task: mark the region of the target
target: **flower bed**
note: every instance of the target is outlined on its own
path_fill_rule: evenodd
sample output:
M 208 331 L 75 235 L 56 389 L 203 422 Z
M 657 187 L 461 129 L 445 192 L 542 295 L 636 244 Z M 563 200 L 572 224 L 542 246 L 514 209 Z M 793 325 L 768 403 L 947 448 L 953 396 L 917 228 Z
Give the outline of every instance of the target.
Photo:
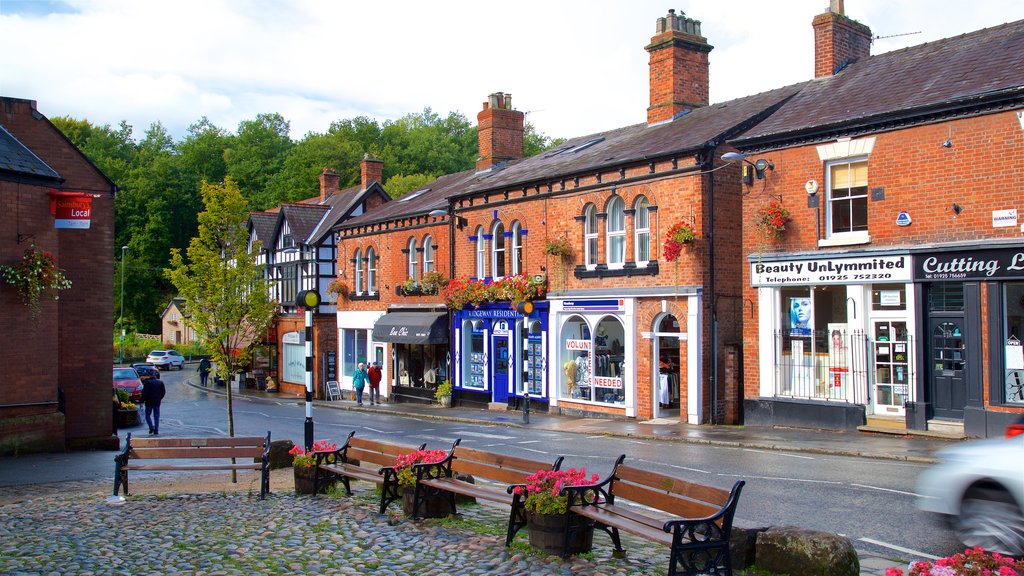
M 936 560 L 934 564 L 922 561 L 913 563 L 910 567 L 909 576 L 1024 576 L 1024 560 L 1018 560 L 995 553 L 986 553 L 982 547 L 968 548 L 962 553 Z M 904 576 L 904 571 L 898 568 L 890 568 L 885 571 L 885 576 Z

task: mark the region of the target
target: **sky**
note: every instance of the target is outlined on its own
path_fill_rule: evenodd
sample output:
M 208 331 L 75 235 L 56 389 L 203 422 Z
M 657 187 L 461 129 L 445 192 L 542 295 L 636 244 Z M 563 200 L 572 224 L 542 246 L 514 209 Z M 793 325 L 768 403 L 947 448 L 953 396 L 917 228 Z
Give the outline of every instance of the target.
M 576 137 L 643 122 L 649 102 L 647 44 L 654 34 L 656 20 L 671 8 L 701 22 L 702 34 L 714 48 L 710 54 L 710 101 L 720 102 L 806 80 L 813 76 L 813 17 L 827 9 L 829 0 L 676 0 L 674 4 L 647 0 L 516 0 L 511 2 L 363 0 L 0 0 L 0 96 L 33 99 L 46 117 L 67 116 L 116 127 L 123 119 L 133 126 L 137 140 L 157 121 L 178 141 L 202 116 L 229 132 L 261 113 L 279 113 L 290 122 L 290 136 L 297 141 L 310 132 L 325 133 L 332 122 L 364 115 L 383 123 L 428 108 L 443 116 L 456 111 L 473 123 L 489 93 L 511 93 L 513 104 L 539 132 L 550 137 Z M 1010 0 L 845 0 L 846 15 L 872 28 L 874 55 L 1024 18 L 1024 1 Z

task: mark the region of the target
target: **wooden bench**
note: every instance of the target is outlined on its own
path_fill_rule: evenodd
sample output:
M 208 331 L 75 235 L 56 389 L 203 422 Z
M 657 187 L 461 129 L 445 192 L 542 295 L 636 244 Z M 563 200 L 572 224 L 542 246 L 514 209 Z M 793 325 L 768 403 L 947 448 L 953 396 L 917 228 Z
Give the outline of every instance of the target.
M 415 466 L 417 477 L 414 499 L 413 518 L 418 518 L 425 499 L 445 493 L 449 499 L 450 508 L 455 514 L 455 495 L 457 494 L 508 505 L 510 509 L 505 546 L 509 546 L 518 531 L 526 525 L 526 516 L 522 496 L 514 493 L 514 486 L 524 484 L 526 476 L 541 470 L 558 470 L 564 458 L 560 456 L 552 464 L 518 457 L 501 455 L 464 447 L 457 441 L 447 459 L 435 464 L 419 464 Z M 480 479 L 488 480 L 500 485 L 474 483 Z M 473 481 L 458 476 L 472 476 Z
M 321 483 L 331 476 L 340 479 L 346 490 L 347 495 L 352 496 L 350 481 L 354 479 L 381 484 L 380 514 L 384 514 L 388 505 L 402 497 L 397 475 L 393 465 L 397 456 L 424 449 L 426 444 L 422 444 L 417 448 L 401 446 L 384 442 L 355 437 L 355 430 L 348 435 L 344 445 L 335 451 L 315 453 L 316 470 L 314 480 L 314 494 L 318 494 Z M 376 464 L 378 468 L 363 467 L 362 463 Z
M 740 480 L 728 491 L 683 480 L 639 468 L 623 465 L 624 455 L 618 458 L 610 475 L 598 484 L 563 488 L 562 493 L 569 497 L 569 512 L 585 517 L 611 536 L 616 555 L 624 555 L 619 535 L 621 530 L 670 547 L 669 576 L 707 574 L 732 575 L 729 540 L 739 496 L 745 482 Z M 624 500 L 647 508 L 628 507 Z M 567 533 L 566 548 L 570 541 Z
M 123 451 L 114 457 L 115 461 L 114 496 L 118 495 L 121 485 L 128 496 L 128 474 L 130 470 L 145 471 L 256 470 L 261 472 L 260 498 L 264 499 L 269 490 L 269 463 L 270 431 L 265 437 L 166 437 L 132 438 L 131 432 L 127 435 Z M 139 462 L 139 460 L 176 460 L 180 459 L 206 459 L 223 461 L 194 464 L 158 462 Z M 223 460 L 241 458 L 241 462 Z

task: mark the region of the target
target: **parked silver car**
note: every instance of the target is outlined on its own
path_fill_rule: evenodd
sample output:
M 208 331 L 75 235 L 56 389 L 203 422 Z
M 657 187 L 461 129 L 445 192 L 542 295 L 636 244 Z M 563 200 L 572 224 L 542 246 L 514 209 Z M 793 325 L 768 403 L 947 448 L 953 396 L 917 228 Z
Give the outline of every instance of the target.
M 149 353 L 145 361 L 161 369 L 170 369 L 176 367 L 180 370 L 183 369 L 184 362 L 184 358 L 180 353 L 173 349 L 166 350 L 154 350 Z
M 941 450 L 936 455 L 941 461 L 924 471 L 918 478 L 918 508 L 943 515 L 959 538 L 967 547 L 982 546 L 987 550 L 1015 556 L 1024 555 L 1024 439 L 1024 425 L 1016 424 L 1009 427 L 1004 437 L 968 442 Z

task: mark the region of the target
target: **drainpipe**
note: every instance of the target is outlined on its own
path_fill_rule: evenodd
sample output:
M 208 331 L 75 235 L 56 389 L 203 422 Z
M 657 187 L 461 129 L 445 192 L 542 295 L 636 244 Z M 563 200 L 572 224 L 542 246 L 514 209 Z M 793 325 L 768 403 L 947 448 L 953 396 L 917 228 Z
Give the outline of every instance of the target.
M 711 301 L 711 340 L 712 372 L 710 396 L 710 415 L 709 420 L 712 425 L 717 423 L 718 366 L 719 364 L 718 339 L 717 299 L 715 295 L 715 231 L 714 227 L 715 215 L 714 209 L 715 189 L 714 185 L 715 179 L 715 173 L 710 171 L 709 176 L 710 180 L 708 185 L 710 218 L 709 223 L 709 289 Z M 712 144 L 707 150 L 700 170 L 707 172 L 714 169 L 715 151 L 718 145 Z

